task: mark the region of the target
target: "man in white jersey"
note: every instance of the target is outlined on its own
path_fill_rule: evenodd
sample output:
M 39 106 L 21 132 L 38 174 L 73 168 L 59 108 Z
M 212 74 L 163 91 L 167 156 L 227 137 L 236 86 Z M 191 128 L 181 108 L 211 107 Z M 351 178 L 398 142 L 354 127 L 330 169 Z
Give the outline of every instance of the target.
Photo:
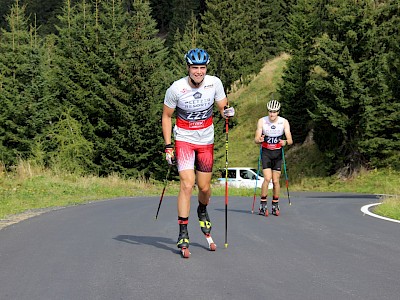
M 227 108 L 228 103 L 222 82 L 218 77 L 206 75 L 209 56 L 205 50 L 196 48 L 189 50 L 185 56 L 185 60 L 187 64 L 188 76 L 175 81 L 167 90 L 164 101 L 162 120 L 162 127 L 165 144 L 166 159 L 170 165 L 176 162 L 180 178 L 180 190 L 178 196 L 178 222 L 180 230 L 177 245 L 184 257 L 189 257 L 189 238 L 187 227 L 190 210 L 190 200 L 195 181 L 198 187 L 198 217 L 202 232 L 206 235 L 210 250 L 214 251 L 216 247 L 210 235 L 211 223 L 206 208 L 209 203 L 211 194 L 211 182 L 213 163 L 214 141 L 213 108 L 215 102 L 218 110 L 225 119 L 234 116 L 234 107 Z M 171 137 L 172 133 L 172 118 L 176 111 L 176 123 L 173 130 L 175 142 L 175 146 L 173 146 Z
M 273 194 L 271 210 L 274 215 L 279 215 L 279 208 L 280 180 L 282 161 L 282 153 L 281 148 L 286 145 L 291 145 L 293 142 L 289 122 L 284 118 L 279 116 L 280 104 L 277 100 L 272 100 L 267 103 L 268 115 L 258 120 L 257 127 L 255 134 L 255 144 L 261 144 L 262 150 L 262 161 L 264 181 L 261 190 L 261 199 L 259 211 L 260 215 L 268 216 L 267 200 L 268 184 L 272 177 L 273 187 Z M 281 139 L 285 134 L 286 140 Z

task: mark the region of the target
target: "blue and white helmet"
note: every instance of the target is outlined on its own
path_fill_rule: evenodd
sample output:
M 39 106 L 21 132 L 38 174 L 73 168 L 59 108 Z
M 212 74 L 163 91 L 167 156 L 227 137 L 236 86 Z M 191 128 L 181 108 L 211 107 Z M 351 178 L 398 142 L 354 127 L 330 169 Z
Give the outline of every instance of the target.
M 204 50 L 199 48 L 195 48 L 188 51 L 185 55 L 185 60 L 188 65 L 208 65 L 210 61 L 209 54 Z

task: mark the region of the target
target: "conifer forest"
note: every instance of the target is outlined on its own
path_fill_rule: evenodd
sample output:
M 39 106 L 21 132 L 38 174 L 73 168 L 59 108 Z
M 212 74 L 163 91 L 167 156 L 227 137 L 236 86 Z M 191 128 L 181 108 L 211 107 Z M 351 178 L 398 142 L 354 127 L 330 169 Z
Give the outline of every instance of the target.
M 268 60 L 284 52 L 290 54 L 281 83 L 273 96 L 284 104 L 282 114 L 289 120 L 295 143 L 302 144 L 311 131 L 315 142 L 327 159 L 330 174 L 341 168 L 375 168 L 390 167 L 400 171 L 400 1 L 393 0 L 157 0 L 1 0 L 0 5 L 0 162 L 8 169 L 21 159 L 30 160 L 45 167 L 55 167 L 86 174 L 106 175 L 116 173 L 131 177 L 161 179 L 165 176 L 164 145 L 161 129 L 161 116 L 165 92 L 171 83 L 187 74 L 183 56 L 190 48 L 199 47 L 207 50 L 211 58 L 208 73 L 220 77 L 228 94 L 234 85 L 246 85 Z

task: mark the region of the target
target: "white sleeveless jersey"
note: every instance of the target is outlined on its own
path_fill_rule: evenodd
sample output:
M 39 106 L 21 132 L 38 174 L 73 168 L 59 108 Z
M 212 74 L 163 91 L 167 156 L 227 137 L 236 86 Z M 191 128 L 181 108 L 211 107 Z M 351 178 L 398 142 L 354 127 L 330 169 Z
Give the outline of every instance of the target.
M 187 142 L 200 145 L 214 144 L 214 127 L 212 118 L 213 114 L 214 101 L 222 101 L 226 96 L 221 80 L 217 77 L 209 75 L 205 75 L 203 82 L 199 88 L 192 88 L 188 82 L 188 76 L 175 81 L 167 90 L 164 100 L 164 104 L 169 107 L 176 109 L 176 124 L 174 128 L 174 135 L 176 140 Z
M 286 119 L 282 117 L 278 116 L 276 122 L 272 123 L 267 115 L 263 119 L 263 123 L 262 134 L 266 137 L 264 142 L 262 143 L 262 147 L 265 148 L 272 150 L 278 149 L 282 148 L 279 142 L 282 137 L 284 133 L 284 124 Z

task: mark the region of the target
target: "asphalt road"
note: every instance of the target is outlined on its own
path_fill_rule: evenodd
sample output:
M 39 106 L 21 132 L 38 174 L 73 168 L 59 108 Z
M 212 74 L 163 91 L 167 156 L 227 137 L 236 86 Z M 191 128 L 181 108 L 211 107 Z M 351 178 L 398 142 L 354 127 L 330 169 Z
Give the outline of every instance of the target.
M 209 213 L 214 226 L 212 233 L 218 248 L 216 252 L 208 252 L 206 241 L 199 228 L 196 215 L 197 199 L 193 198 L 189 226 L 191 259 L 185 259 L 180 256 L 175 244 L 178 233 L 175 197 L 165 197 L 161 207 L 158 220 L 154 219 L 160 197 L 114 199 L 52 211 L 7 227 L 0 231 L 0 300 L 148 299 L 297 299 L 352 299 L 369 300 L 400 299 L 400 224 L 371 217 L 362 213 L 359 209 L 364 205 L 377 202 L 375 196 L 345 194 L 291 193 L 293 206 L 289 206 L 286 198 L 281 199 L 281 215 L 265 217 L 251 213 L 252 197 L 230 197 L 228 208 L 228 248 L 224 249 L 225 233 L 225 206 L 223 197 L 214 197 L 209 207 Z

